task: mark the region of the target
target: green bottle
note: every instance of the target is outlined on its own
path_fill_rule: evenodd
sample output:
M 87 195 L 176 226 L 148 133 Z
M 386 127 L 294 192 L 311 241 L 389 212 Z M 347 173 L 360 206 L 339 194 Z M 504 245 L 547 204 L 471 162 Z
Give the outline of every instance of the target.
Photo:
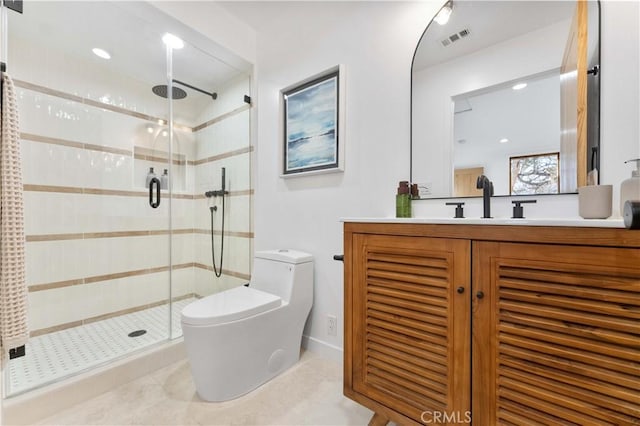
M 412 216 L 411 209 L 411 198 L 410 189 L 408 181 L 400 181 L 396 197 L 396 217 L 401 218 L 409 218 Z

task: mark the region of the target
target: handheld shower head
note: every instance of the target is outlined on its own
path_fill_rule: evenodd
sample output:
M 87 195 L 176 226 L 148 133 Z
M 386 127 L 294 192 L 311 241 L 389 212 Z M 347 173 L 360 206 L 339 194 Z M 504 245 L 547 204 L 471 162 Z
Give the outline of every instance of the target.
M 221 185 L 222 192 L 224 193 L 226 186 L 225 181 L 226 183 L 226 172 L 225 167 L 222 167 L 221 176 L 222 180 Z

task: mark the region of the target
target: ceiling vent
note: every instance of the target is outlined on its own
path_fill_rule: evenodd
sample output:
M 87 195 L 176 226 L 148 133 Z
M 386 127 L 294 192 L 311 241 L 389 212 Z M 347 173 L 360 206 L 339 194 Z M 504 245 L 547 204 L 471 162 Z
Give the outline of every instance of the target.
M 441 44 L 445 47 L 449 46 L 453 43 L 458 41 L 470 35 L 470 31 L 467 29 L 463 29 L 459 31 L 455 33 L 454 33 L 448 37 L 441 40 Z

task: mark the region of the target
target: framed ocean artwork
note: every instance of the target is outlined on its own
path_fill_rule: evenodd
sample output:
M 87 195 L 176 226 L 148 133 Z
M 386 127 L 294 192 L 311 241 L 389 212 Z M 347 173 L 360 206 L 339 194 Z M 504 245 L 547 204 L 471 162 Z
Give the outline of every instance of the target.
M 283 176 L 292 176 L 319 172 L 342 171 L 342 141 L 340 135 L 340 103 L 340 68 L 335 68 L 290 87 L 282 91 L 284 123 L 284 130 L 282 172 Z

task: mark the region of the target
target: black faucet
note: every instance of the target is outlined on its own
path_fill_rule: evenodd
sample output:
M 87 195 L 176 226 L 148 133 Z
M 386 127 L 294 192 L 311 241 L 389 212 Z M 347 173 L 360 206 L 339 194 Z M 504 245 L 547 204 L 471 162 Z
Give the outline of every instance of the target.
M 484 213 L 483 218 L 491 218 L 490 209 L 490 197 L 494 195 L 493 184 L 485 175 L 480 175 L 477 179 L 476 187 L 479 189 L 483 189 L 483 211 Z

